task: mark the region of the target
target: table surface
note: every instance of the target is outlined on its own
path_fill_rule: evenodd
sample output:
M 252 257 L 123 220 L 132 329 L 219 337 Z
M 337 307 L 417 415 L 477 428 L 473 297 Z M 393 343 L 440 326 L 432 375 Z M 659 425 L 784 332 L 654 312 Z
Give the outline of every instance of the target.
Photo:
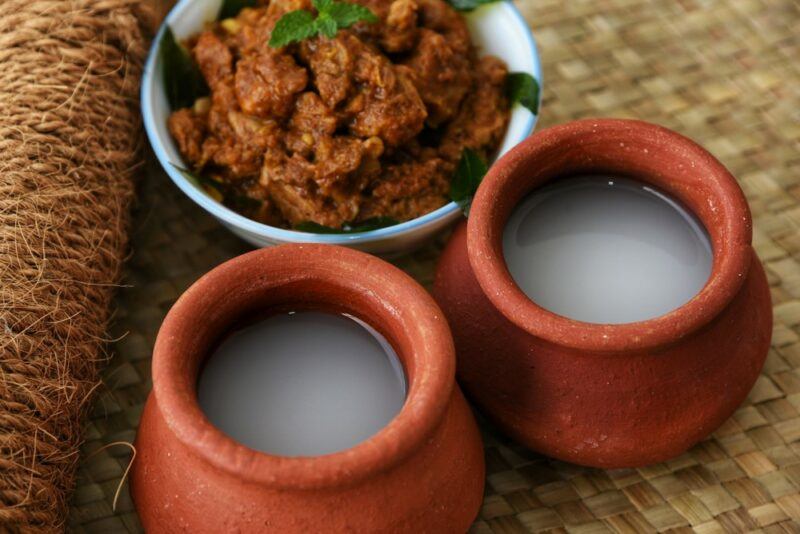
M 762 374 L 745 404 L 713 436 L 672 461 L 644 468 L 607 471 L 564 464 L 527 451 L 483 424 L 487 469 L 486 497 L 479 517 L 472 529 L 474 533 L 571 532 L 692 530 L 706 532 L 755 530 L 800 532 L 800 255 L 800 3 L 793 0 L 570 0 L 522 0 L 518 4 L 539 43 L 544 69 L 544 97 L 540 127 L 591 116 L 639 118 L 667 126 L 698 140 L 722 161 L 738 179 L 749 200 L 755 221 L 754 244 L 766 267 L 772 291 L 775 321 L 772 346 Z M 116 511 L 112 511 L 113 497 L 130 456 L 130 448 L 120 445 L 89 455 L 108 443 L 133 440 L 142 407 L 150 387 L 150 354 L 160 322 L 176 298 L 201 274 L 249 248 L 185 198 L 151 159 L 142 182 L 134 222 L 132 255 L 118 299 L 109 366 L 89 424 L 68 526 L 73 532 L 140 532 L 141 527 L 124 484 Z M 429 286 L 441 242 L 395 262 L 422 283 Z M 153 0 L 162 8 L 169 0 Z

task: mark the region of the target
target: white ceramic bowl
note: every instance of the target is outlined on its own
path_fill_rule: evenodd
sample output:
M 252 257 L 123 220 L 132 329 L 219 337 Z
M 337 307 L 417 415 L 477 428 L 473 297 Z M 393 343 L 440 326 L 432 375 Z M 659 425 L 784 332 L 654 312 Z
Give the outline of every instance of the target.
M 376 254 L 395 255 L 413 250 L 462 217 L 460 209 L 453 201 L 423 216 L 386 228 L 352 234 L 316 234 L 277 228 L 251 220 L 233 211 L 209 196 L 200 185 L 187 178 L 174 167 L 186 167 L 167 128 L 167 120 L 170 110 L 163 87 L 161 63 L 157 53 L 166 25 L 170 27 L 178 40 L 183 40 L 202 30 L 205 24 L 215 19 L 223 0 L 180 0 L 167 16 L 155 39 L 146 64 L 142 83 L 141 106 L 145 126 L 151 145 L 163 168 L 177 186 L 195 202 L 215 217 L 233 232 L 253 245 L 261 247 L 284 243 L 307 242 L 344 245 Z M 533 37 L 526 22 L 511 2 L 503 1 L 484 6 L 465 15 L 473 40 L 481 54 L 492 54 L 506 61 L 510 71 L 530 72 L 542 86 L 541 66 Z M 510 123 L 498 153 L 503 154 L 530 134 L 538 118 L 518 103 L 512 110 Z

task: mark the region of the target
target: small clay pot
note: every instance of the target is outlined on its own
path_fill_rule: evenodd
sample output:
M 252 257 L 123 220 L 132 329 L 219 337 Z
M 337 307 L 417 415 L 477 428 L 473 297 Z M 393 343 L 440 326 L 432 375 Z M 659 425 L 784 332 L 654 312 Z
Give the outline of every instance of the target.
M 431 297 L 406 274 L 381 260 L 353 250 L 325 245 L 287 245 L 251 252 L 220 265 L 191 286 L 172 307 L 159 332 L 153 355 L 153 390 L 147 402 L 136 439 L 137 456 L 132 469 L 132 494 L 142 522 L 147 532 L 303 532 L 465 532 L 477 514 L 482 498 L 485 471 L 481 440 L 474 418 L 455 382 L 455 358 L 452 340 L 445 318 Z M 350 313 L 368 322 L 389 340 L 403 363 L 408 385 L 407 399 L 399 414 L 381 431 L 351 449 L 316 457 L 280 457 L 252 450 L 222 433 L 207 420 L 197 402 L 196 385 L 201 365 L 212 347 L 237 321 L 272 308 L 285 309 L 292 307 Z
M 541 131 L 517 146 L 490 169 L 473 202 L 468 221 L 456 230 L 437 267 L 434 294 L 450 323 L 456 345 L 458 378 L 467 395 L 507 433 L 532 449 L 562 460 L 606 468 L 640 466 L 673 458 L 707 436 L 729 417 L 746 397 L 761 369 L 769 347 L 772 321 L 770 295 L 764 271 L 751 246 L 751 219 L 746 201 L 734 178 L 713 156 L 692 141 L 672 131 L 643 122 L 624 120 L 582 120 Z M 662 316 L 645 321 L 611 325 L 585 323 L 560 316 L 538 306 L 517 287 L 505 265 L 502 244 L 503 229 L 513 209 L 525 195 L 550 180 L 578 174 L 603 174 L 629 177 L 654 185 L 680 200 L 699 217 L 710 235 L 714 256 L 711 276 L 703 289 L 686 304 Z

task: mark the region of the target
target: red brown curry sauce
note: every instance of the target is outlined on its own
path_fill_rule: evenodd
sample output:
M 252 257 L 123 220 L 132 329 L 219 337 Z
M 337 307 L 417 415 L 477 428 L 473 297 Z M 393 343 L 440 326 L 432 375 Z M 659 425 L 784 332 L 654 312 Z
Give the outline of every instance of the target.
M 462 16 L 442 0 L 359 0 L 381 19 L 377 24 L 359 23 L 330 39 L 320 36 L 276 50 L 268 45 L 272 28 L 282 15 L 296 9 L 312 9 L 308 0 L 273 0 L 263 7 L 245 9 L 235 18 L 217 23 L 188 42 L 190 50 L 212 92 L 209 98 L 198 99 L 193 107 L 177 110 L 169 117 L 169 128 L 186 162 L 196 171 L 227 185 L 225 203 L 244 215 L 273 226 L 286 227 L 309 221 L 334 228 L 381 216 L 403 221 L 421 216 L 447 203 L 450 183 L 463 148 L 471 148 L 486 158 L 494 153 L 506 130 L 510 109 L 504 90 L 507 68 L 501 60 L 492 56 L 478 57 Z

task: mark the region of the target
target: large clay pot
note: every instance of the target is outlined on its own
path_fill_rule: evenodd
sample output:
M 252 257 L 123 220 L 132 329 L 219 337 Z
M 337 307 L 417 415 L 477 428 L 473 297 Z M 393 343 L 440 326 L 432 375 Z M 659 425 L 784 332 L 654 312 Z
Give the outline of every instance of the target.
M 442 256 L 436 274 L 434 294 L 450 322 L 457 348 L 457 376 L 467 395 L 508 434 L 534 450 L 565 461 L 607 468 L 639 466 L 669 459 L 680 454 L 715 430 L 744 400 L 761 370 L 769 346 L 772 319 L 769 290 L 763 269 L 751 246 L 751 219 L 746 201 L 734 178 L 713 156 L 690 140 L 664 128 L 633 120 L 584 120 L 544 130 L 524 142 L 492 166 L 475 197 L 467 223 L 458 228 Z M 685 305 L 665 315 L 646 321 L 614 325 L 592 324 L 568 319 L 537 306 L 516 286 L 505 265 L 502 247 L 502 231 L 513 208 L 525 195 L 545 182 L 568 175 L 594 173 L 627 176 L 655 185 L 680 200 L 701 219 L 710 235 L 714 255 L 712 273 L 705 287 Z
M 158 335 L 153 358 L 153 390 L 147 402 L 136 439 L 137 456 L 132 471 L 132 497 L 147 532 L 284 532 L 465 532 L 479 511 L 484 483 L 484 461 L 480 436 L 471 412 L 455 382 L 454 345 L 444 317 L 432 298 L 406 274 L 381 260 L 356 251 L 324 245 L 287 245 L 251 252 L 227 262 L 204 276 L 182 295 L 167 316 Z M 407 399 L 399 414 L 383 429 L 364 442 L 341 452 L 315 457 L 279 457 L 255 451 L 226 436 L 206 419 L 195 398 L 198 373 L 211 347 L 235 322 L 274 307 L 330 310 L 352 314 L 370 323 L 391 342 L 404 366 L 408 384 Z

